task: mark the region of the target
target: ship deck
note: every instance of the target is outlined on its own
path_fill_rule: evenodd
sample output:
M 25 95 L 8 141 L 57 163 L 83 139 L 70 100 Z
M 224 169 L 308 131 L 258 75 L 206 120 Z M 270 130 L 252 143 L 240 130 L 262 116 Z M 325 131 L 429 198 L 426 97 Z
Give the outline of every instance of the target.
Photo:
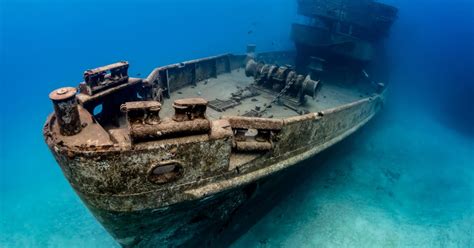
M 281 118 L 299 115 L 298 110 L 303 110 L 311 112 L 317 112 L 342 105 L 348 103 L 353 102 L 368 96 L 369 91 L 356 84 L 350 84 L 333 81 L 324 81 L 320 90 L 314 99 L 308 96 L 305 106 L 298 106 L 295 111 L 294 106 L 287 106 L 275 103 L 270 104 L 278 92 L 265 89 L 257 89 L 258 95 L 241 100 L 239 105 L 230 108 L 220 112 L 208 106 L 207 115 L 210 119 L 218 119 L 222 116 L 243 115 L 247 112 L 258 107 L 262 108 L 266 105 L 271 104 L 271 108 L 267 108 L 262 117 L 266 117 Z M 212 78 L 198 82 L 194 85 L 189 85 L 180 89 L 176 90 L 170 94 L 170 99 L 165 99 L 160 114 L 163 117 L 171 117 L 174 112 L 172 105 L 175 99 L 186 98 L 201 97 L 211 101 L 215 99 L 226 100 L 231 98 L 231 94 L 251 85 L 254 81 L 253 77 L 246 77 L 243 69 L 238 69 L 228 73 L 221 74 L 216 78 Z
M 238 105 L 234 106 L 223 111 L 218 111 L 210 106 L 207 107 L 206 116 L 213 121 L 224 116 L 244 116 L 248 111 L 255 110 L 257 106 L 261 109 L 266 105 L 271 104 L 271 107 L 260 113 L 259 117 L 274 118 L 283 118 L 301 115 L 301 111 L 308 112 L 317 112 L 340 106 L 346 104 L 368 97 L 372 91 L 366 84 L 350 83 L 337 77 L 333 79 L 326 79 L 322 81 L 322 85 L 315 98 L 306 96 L 307 100 L 304 106 L 296 106 L 291 104 L 291 99 L 287 98 L 282 102 L 287 104 L 272 103 L 278 92 L 267 89 L 260 88 L 256 89 L 257 95 L 240 100 Z M 186 85 L 169 93 L 171 98 L 165 98 L 161 105 L 160 116 L 163 119 L 171 118 L 174 114 L 173 102 L 178 99 L 200 97 L 210 101 L 217 99 L 224 100 L 231 99 L 231 94 L 250 86 L 254 81 L 254 77 L 246 77 L 244 68 L 240 68 L 227 73 L 220 74 L 216 77 L 200 81 L 193 85 Z M 111 137 L 113 142 L 128 145 L 128 125 L 124 114 L 118 118 L 118 126 L 111 124 L 101 125 L 107 134 Z

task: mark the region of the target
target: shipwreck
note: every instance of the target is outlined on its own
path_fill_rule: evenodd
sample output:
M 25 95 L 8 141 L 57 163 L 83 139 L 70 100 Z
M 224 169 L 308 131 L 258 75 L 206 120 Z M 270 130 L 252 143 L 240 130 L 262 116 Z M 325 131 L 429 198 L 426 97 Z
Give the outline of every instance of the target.
M 66 87 L 55 90 L 49 95 L 55 111 L 48 117 L 43 129 L 45 140 L 70 184 L 98 220 L 121 245 L 142 247 L 159 245 L 167 247 L 188 246 L 223 246 L 225 235 L 221 235 L 237 212 L 263 195 L 277 180 L 271 177 L 285 177 L 285 170 L 335 144 L 360 128 L 382 109 L 386 84 L 370 76 L 371 63 L 377 51 L 375 44 L 385 36 L 396 15 L 396 8 L 368 0 L 298 0 L 299 12 L 309 18 L 309 24 L 293 24 L 292 35 L 297 50 L 257 53 L 255 45 L 248 45 L 246 53 L 241 55 L 227 54 L 188 61 L 156 68 L 145 78 L 135 78 L 128 75 L 128 62 L 124 61 L 85 71 L 84 80 L 76 87 Z

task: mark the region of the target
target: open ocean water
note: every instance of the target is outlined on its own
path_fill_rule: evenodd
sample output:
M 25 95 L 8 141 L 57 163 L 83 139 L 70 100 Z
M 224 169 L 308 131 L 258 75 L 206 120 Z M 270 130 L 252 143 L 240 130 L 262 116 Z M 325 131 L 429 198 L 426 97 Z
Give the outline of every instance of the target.
M 384 111 L 357 133 L 315 158 L 305 161 L 315 168 L 295 185 L 289 194 L 235 243 L 232 247 L 474 247 L 474 2 L 470 0 L 392 0 L 386 2 L 399 8 L 399 16 L 386 43 L 391 65 L 390 94 Z M 156 66 L 227 52 L 243 53 L 247 43 L 257 44 L 258 51 L 292 49 L 289 37 L 291 23 L 302 19 L 296 15 L 296 0 L 222 0 L 110 1 L 0 0 L 0 80 L 2 89 L 0 123 L 0 247 L 119 247 L 92 216 L 71 189 L 43 141 L 42 126 L 52 107 L 47 95 L 51 90 L 63 86 L 75 86 L 81 79 L 83 70 L 121 60 L 129 60 L 132 74 L 146 75 Z

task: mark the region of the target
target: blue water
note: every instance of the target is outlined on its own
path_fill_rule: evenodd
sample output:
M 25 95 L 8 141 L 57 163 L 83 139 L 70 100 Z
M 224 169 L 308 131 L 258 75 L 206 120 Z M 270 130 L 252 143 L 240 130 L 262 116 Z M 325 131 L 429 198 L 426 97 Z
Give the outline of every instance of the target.
M 314 163 L 314 168 L 288 196 L 235 243 L 237 247 L 474 247 L 474 58 L 474 2 L 466 0 L 385 1 L 400 8 L 400 15 L 387 42 L 391 65 L 390 96 L 385 111 L 362 130 L 328 151 L 323 163 L 310 160 L 305 163 Z M 246 43 L 256 43 L 260 51 L 291 49 L 290 22 L 299 21 L 294 0 L 248 0 L 230 1 L 226 0 L 106 1 L 0 0 L 0 80 L 2 89 L 0 127 L 0 247 L 117 247 L 116 243 L 96 221 L 82 204 L 65 180 L 43 141 L 41 127 L 52 107 L 47 96 L 51 90 L 63 86 L 75 86 L 81 79 L 83 70 L 120 60 L 129 60 L 131 73 L 145 75 L 157 66 L 226 52 L 243 53 Z

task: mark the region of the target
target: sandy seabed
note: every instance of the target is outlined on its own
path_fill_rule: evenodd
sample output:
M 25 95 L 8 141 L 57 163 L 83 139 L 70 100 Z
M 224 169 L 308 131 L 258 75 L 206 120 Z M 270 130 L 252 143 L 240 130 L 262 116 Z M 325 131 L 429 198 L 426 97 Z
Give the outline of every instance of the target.
M 474 141 L 439 124 L 422 113 L 391 113 L 382 114 L 363 129 L 325 154 L 328 158 L 321 165 L 311 164 L 316 158 L 306 162 L 315 168 L 289 196 L 264 217 L 234 244 L 233 248 L 240 247 L 474 247 Z

